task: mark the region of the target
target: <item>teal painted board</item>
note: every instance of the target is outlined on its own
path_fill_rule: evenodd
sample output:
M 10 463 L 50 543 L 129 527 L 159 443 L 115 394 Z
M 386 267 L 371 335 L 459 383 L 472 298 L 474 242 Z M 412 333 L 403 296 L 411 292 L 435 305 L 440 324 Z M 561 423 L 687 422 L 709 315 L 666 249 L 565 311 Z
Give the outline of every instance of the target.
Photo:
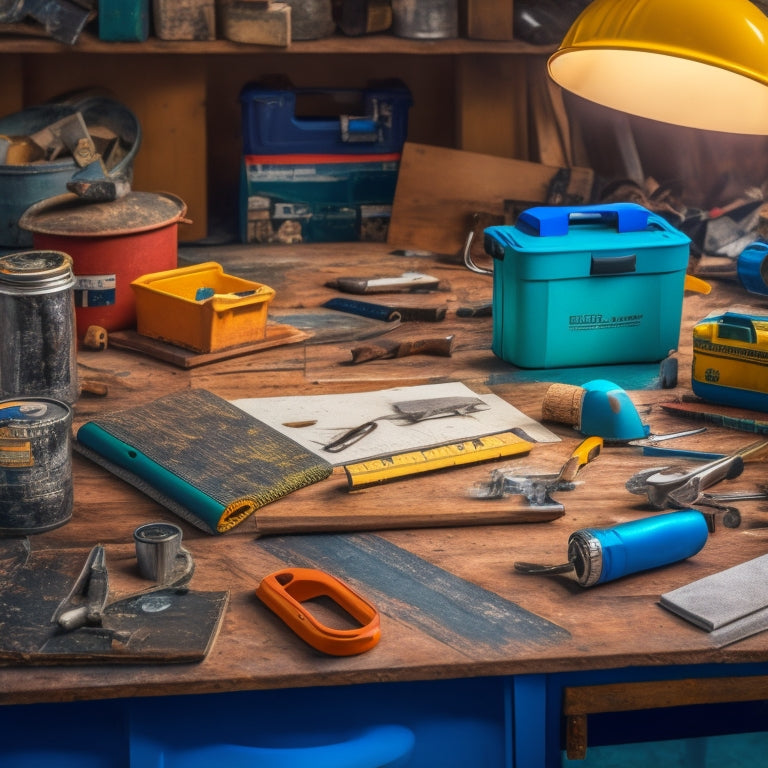
M 134 41 L 141 42 L 146 41 L 149 35 L 149 27 L 150 13 L 149 0 L 99 0 L 98 7 L 98 21 L 99 39 L 106 41 Z

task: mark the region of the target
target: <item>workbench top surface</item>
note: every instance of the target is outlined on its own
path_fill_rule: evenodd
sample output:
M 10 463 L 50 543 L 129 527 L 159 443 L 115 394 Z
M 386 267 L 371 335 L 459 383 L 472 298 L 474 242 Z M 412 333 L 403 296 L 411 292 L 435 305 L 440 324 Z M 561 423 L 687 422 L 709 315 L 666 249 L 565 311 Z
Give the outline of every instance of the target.
M 607 444 L 598 458 L 581 471 L 576 489 L 559 495 L 566 515 L 552 522 L 397 530 L 342 535 L 376 555 L 401 552 L 448 574 L 466 581 L 468 594 L 487 595 L 542 619 L 537 627 L 493 624 L 493 602 L 463 606 L 441 626 L 439 605 L 422 607 L 420 594 L 391 594 L 402 580 L 380 585 L 356 584 L 381 610 L 382 640 L 371 650 L 353 657 L 329 657 L 307 646 L 261 604 L 254 592 L 262 577 L 289 564 L 290 536 L 280 538 L 281 546 L 257 536 L 253 519 L 224 536 L 208 536 L 81 455 L 73 456 L 75 505 L 72 521 L 56 530 L 30 537 L 33 550 L 82 549 L 84 556 L 96 542 L 106 546 L 113 588 L 120 593 L 121 573 L 136 563 L 132 531 L 141 524 L 159 519 L 180 524 L 196 566 L 191 589 L 230 591 L 230 600 L 218 637 L 204 662 L 188 664 L 13 666 L 0 669 L 0 704 L 18 703 L 569 671 L 641 666 L 768 661 L 768 635 L 760 634 L 722 649 L 714 648 L 707 634 L 659 607 L 660 594 L 768 552 L 768 516 L 763 502 L 744 502 L 740 529 L 717 528 L 701 552 L 689 560 L 586 590 L 563 578 L 526 576 L 513 570 L 514 561 L 564 562 L 569 534 L 582 527 L 606 527 L 653 513 L 639 496 L 628 494 L 623 483 L 636 471 L 660 463 L 634 447 Z M 344 275 L 371 276 L 420 271 L 439 276 L 445 290 L 433 294 L 397 296 L 398 302 L 449 306 L 441 323 L 404 323 L 386 335 L 392 339 L 455 334 L 457 347 L 451 357 L 415 356 L 348 366 L 351 342 L 297 343 L 187 369 L 114 347 L 102 351 L 78 350 L 79 376 L 108 385 L 106 397 L 83 394 L 76 405 L 75 425 L 106 412 L 148 402 L 167 393 L 193 387 L 206 388 L 226 399 L 365 391 L 399 386 L 461 380 L 477 392 L 495 392 L 531 417 L 540 420 L 542 397 L 557 375 L 537 377 L 498 360 L 491 351 L 491 318 L 457 318 L 456 307 L 491 301 L 492 278 L 469 271 L 457 256 L 396 255 L 385 244 L 348 244 L 259 247 L 181 248 L 180 264 L 217 260 L 227 272 L 268 284 L 277 291 L 270 312 L 315 308 L 338 293 L 324 283 Z M 349 494 L 341 467 L 330 478 L 273 503 L 301 513 L 333 505 L 341 511 L 425 507 L 425 515 L 462 506 L 469 486 L 487 477 L 493 463 L 447 470 Z M 721 281 L 709 295 L 685 294 L 677 389 L 633 388 L 620 383 L 626 371 L 617 366 L 615 379 L 602 367 L 582 379 L 608 378 L 625 387 L 654 434 L 690 429 L 694 424 L 668 416 L 658 405 L 690 393 L 691 326 L 713 310 L 750 302 L 737 284 Z M 563 441 L 535 445 L 525 463 L 556 472 L 582 437 L 569 427 L 548 424 Z M 756 439 L 751 434 L 709 425 L 706 433 L 673 441 L 676 447 L 733 451 Z M 754 487 L 764 476 L 764 463 L 748 463 L 740 479 L 726 482 L 740 489 Z

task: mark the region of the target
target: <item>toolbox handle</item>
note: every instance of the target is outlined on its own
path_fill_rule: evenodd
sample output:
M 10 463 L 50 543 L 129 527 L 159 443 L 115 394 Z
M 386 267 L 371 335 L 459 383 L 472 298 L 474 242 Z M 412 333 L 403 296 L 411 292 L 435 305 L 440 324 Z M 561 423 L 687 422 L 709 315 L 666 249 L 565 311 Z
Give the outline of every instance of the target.
M 275 112 L 274 130 L 276 135 L 290 136 L 292 131 L 298 129 L 307 135 L 322 138 L 323 133 L 330 135 L 335 133 L 342 143 L 359 143 L 378 144 L 382 139 L 381 133 L 384 127 L 388 127 L 389 115 L 381 113 L 379 104 L 382 94 L 375 90 L 350 88 L 342 89 L 314 88 L 309 87 L 277 92 L 256 99 L 279 108 L 287 105 L 288 110 Z M 328 96 L 342 108 L 346 106 L 353 107 L 349 100 L 362 100 L 363 115 L 354 115 L 344 112 L 334 116 L 314 116 L 304 117 L 297 115 L 297 100 L 311 96 Z
M 570 225 L 601 223 L 607 226 L 615 226 L 618 232 L 642 231 L 647 228 L 650 212 L 642 206 L 634 203 L 616 203 L 607 205 L 565 206 L 541 206 L 528 209 L 520 213 L 517 221 L 532 229 L 540 237 L 568 235 Z
M 636 264 L 637 258 L 635 254 L 629 254 L 621 256 L 609 256 L 603 257 L 592 255 L 590 267 L 590 275 L 613 275 L 634 273 L 636 270 Z

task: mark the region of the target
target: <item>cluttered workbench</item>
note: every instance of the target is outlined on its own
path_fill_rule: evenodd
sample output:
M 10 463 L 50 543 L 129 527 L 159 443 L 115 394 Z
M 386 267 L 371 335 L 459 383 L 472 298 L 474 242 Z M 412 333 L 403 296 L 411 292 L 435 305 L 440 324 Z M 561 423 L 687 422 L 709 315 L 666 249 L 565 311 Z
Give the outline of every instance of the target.
M 52 716 L 57 707 L 99 705 L 105 719 L 127 701 L 143 702 L 131 715 L 131 749 L 138 749 L 136 733 L 184 734 L 189 743 L 228 737 L 236 720 L 257 740 L 290 718 L 292 733 L 329 721 L 332 710 L 350 723 L 406 722 L 421 740 L 448 745 L 443 759 L 418 765 L 560 765 L 563 691 L 603 682 L 657 684 L 641 704 L 626 689 L 603 707 L 570 710 L 569 752 L 591 712 L 719 701 L 741 679 L 754 687 L 729 699 L 759 699 L 768 675 L 768 635 L 761 632 L 721 647 L 707 632 L 659 606 L 660 595 L 764 554 L 768 543 L 765 502 L 739 501 L 740 526 L 727 528 L 717 513 L 705 545 L 688 559 L 586 588 L 566 575 L 542 576 L 516 571 L 515 562 L 563 563 L 570 533 L 583 528 L 607 528 L 656 513 L 644 496 L 630 494 L 624 485 L 631 475 L 671 460 L 645 454 L 642 445 L 608 441 L 583 467 L 569 489 L 552 493 L 562 513 L 546 516 L 520 495 L 485 500 L 469 493 L 498 468 L 519 468 L 522 474 L 556 473 L 584 438 L 572 425 L 542 420 L 542 401 L 553 383 L 577 386 L 592 379 L 608 379 L 626 392 L 654 436 L 706 426 L 706 431 L 658 444 L 700 451 L 735 452 L 757 439 L 754 433 L 675 416 L 660 406 L 690 396 L 691 326 L 714 310 L 750 302 L 736 282 L 714 281 L 711 294 L 685 292 L 675 388 L 661 388 L 659 363 L 531 370 L 518 368 L 498 359 L 490 350 L 492 318 L 481 309 L 491 301 L 491 278 L 468 269 L 458 256 L 395 250 L 380 242 L 266 247 L 180 248 L 180 265 L 217 260 L 228 272 L 267 284 L 275 290 L 269 321 L 299 329 L 287 342 L 248 353 L 178 364 L 133 348 L 123 338 L 100 350 L 81 347 L 77 357 L 81 382 L 88 382 L 75 407 L 74 427 L 117 410 L 138 408 L 172 393 L 203 388 L 227 400 L 338 395 L 329 409 L 339 428 L 350 428 L 344 397 L 390 389 L 461 383 L 481 397 L 493 394 L 554 436 L 521 454 L 416 475 L 350 490 L 343 465 L 335 464 L 330 475 L 265 506 L 223 536 L 207 533 L 76 451 L 73 457 L 74 514 L 64 526 L 29 537 L 31 562 L 38 558 L 73 578 L 92 546 L 103 545 L 110 576 L 110 600 L 135 592 L 139 585 L 132 531 L 156 520 L 178 524 L 195 565 L 189 591 L 226 596 L 226 607 L 201 660 L 185 658 L 184 635 L 149 662 L 45 660 L 31 648 L 6 658 L 0 672 L 0 717 Z M 379 610 L 380 641 L 367 652 L 346 656 L 325 655 L 296 636 L 254 594 L 265 576 L 285 567 L 320 568 L 346 581 Z M 440 281 L 434 291 L 377 296 L 375 301 L 399 304 L 401 320 L 375 320 L 322 308 L 340 293 L 328 285 L 346 276 L 397 275 L 408 272 L 428 273 Z M 451 354 L 414 354 L 350 364 L 350 350 L 365 345 L 451 337 Z M 716 489 L 755 490 L 764 479 L 764 463 L 756 459 Z M 700 687 L 702 702 L 669 680 L 715 677 L 722 681 Z M 406 319 L 408 309 L 442 309 L 428 321 Z M 423 718 L 446 729 L 431 733 Z M 69 588 L 54 581 L 53 592 Z

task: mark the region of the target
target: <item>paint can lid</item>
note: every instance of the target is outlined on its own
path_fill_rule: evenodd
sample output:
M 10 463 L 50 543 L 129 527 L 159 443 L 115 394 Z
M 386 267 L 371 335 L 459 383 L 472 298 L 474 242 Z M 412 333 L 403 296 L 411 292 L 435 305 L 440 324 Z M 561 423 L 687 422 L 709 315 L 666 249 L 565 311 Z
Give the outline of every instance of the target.
M 75 283 L 72 258 L 64 252 L 49 250 L 32 250 L 8 254 L 0 258 L 0 293 L 45 293 L 73 287 Z
M 72 417 L 72 409 L 64 402 L 49 398 L 32 398 L 20 397 L 0 401 L 0 425 L 6 428 L 25 427 L 55 423 L 70 422 Z
M 183 221 L 187 209 L 186 204 L 178 197 L 169 193 L 154 193 L 133 191 L 113 201 L 94 202 L 73 194 L 64 194 L 45 199 L 34 204 L 23 213 L 19 221 L 19 227 L 32 232 L 49 235 L 84 237 L 100 237 L 125 235 L 154 230 Z

